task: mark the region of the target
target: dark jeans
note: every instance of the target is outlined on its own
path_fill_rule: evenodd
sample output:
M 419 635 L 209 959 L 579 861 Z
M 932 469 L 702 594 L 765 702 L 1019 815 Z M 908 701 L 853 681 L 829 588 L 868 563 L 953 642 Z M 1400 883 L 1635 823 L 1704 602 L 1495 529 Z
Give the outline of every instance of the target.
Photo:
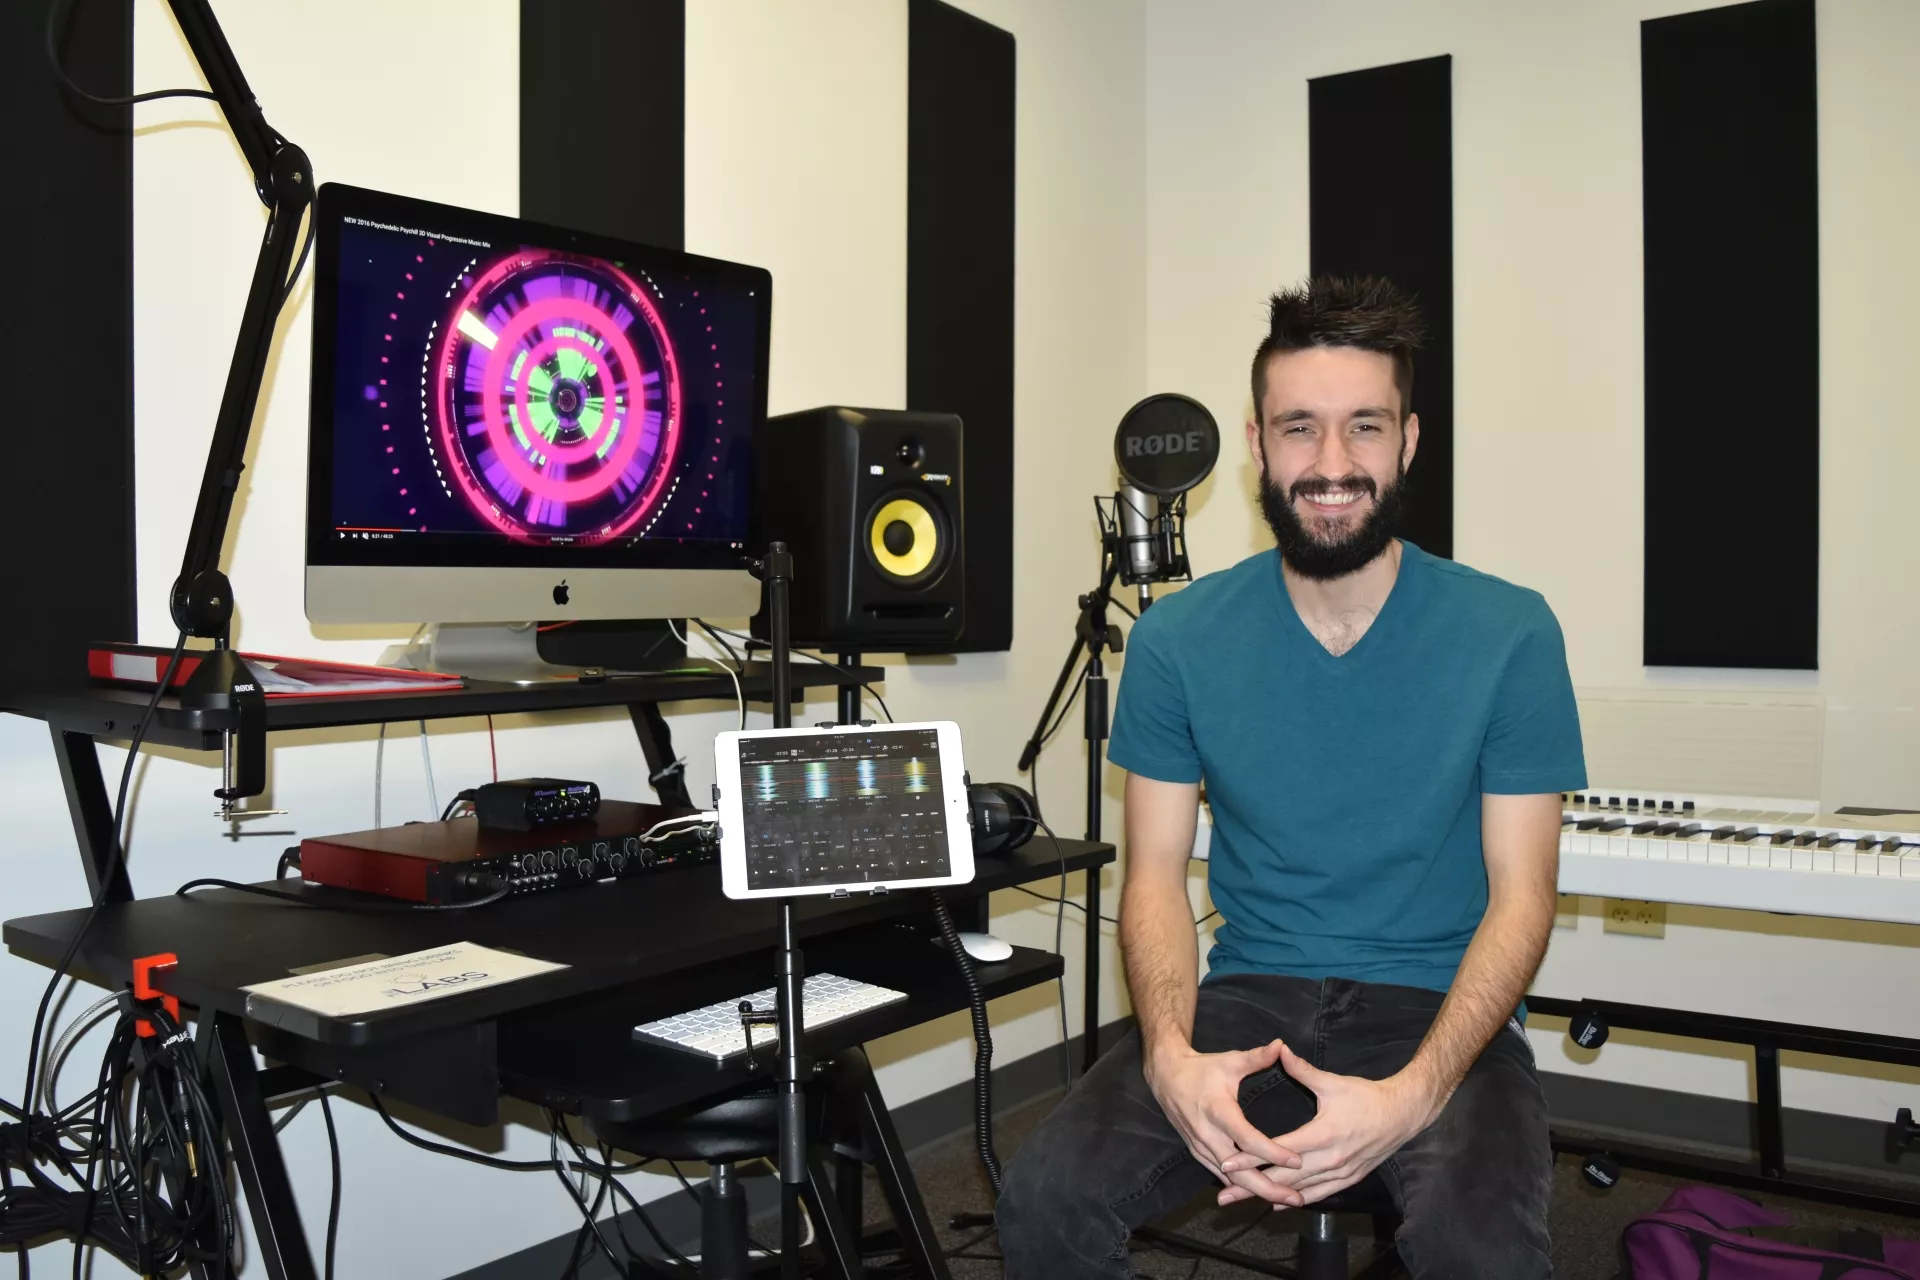
M 1022 1145 L 1008 1172 L 996 1214 L 1008 1280 L 1067 1280 L 1127 1277 L 1129 1233 L 1193 1199 L 1218 1181 L 1194 1160 L 1143 1080 L 1137 1031 L 1106 1053 Z M 1436 1121 L 1379 1166 L 1380 1175 L 1403 1216 L 1395 1244 L 1415 1280 L 1541 1280 L 1551 1275 L 1548 1223 L 1552 1165 L 1545 1104 L 1524 1032 L 1513 1022 L 1495 1035 Z M 1199 990 L 1193 1044 L 1206 1053 L 1251 1048 L 1279 1038 L 1323 1070 L 1375 1079 L 1391 1076 L 1410 1060 L 1440 1007 L 1440 992 L 1350 981 L 1235 975 L 1206 981 Z M 1270 1136 L 1289 1133 L 1315 1114 L 1315 1099 L 1276 1067 L 1244 1079 L 1239 1100 L 1251 1124 Z

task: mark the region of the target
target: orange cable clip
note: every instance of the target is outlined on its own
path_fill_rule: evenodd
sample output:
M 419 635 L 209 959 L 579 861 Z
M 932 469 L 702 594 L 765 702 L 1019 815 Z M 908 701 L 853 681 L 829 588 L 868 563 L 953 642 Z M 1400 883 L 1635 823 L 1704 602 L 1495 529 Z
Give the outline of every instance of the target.
M 163 994 L 151 985 L 150 977 L 155 970 L 172 968 L 179 962 L 175 953 L 159 953 L 134 960 L 132 966 L 132 994 L 136 1000 L 149 1001 L 158 999 L 167 1013 L 178 1023 L 179 1017 L 179 1000 L 175 996 Z M 135 1021 L 136 1034 L 144 1039 L 157 1035 L 157 1030 L 149 1019 L 140 1018 Z

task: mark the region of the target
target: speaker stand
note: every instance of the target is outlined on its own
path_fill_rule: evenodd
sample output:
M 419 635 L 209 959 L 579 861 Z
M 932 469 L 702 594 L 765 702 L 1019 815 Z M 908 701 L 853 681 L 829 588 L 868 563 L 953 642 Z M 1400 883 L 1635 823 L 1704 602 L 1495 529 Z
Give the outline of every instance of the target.
M 857 685 L 841 685 L 838 689 L 838 723 L 843 724 L 856 724 L 862 721 L 861 687 Z M 852 672 L 860 666 L 861 657 L 859 653 L 842 652 L 838 657 L 838 665 L 848 672 Z

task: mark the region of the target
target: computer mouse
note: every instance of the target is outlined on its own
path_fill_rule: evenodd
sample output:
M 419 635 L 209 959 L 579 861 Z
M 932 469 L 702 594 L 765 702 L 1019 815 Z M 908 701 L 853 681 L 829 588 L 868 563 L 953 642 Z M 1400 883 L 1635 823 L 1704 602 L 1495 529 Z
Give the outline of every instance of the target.
M 981 963 L 993 963 L 1006 960 L 1012 956 L 1013 948 L 1008 942 L 988 933 L 964 931 L 957 934 L 962 947 L 971 958 Z

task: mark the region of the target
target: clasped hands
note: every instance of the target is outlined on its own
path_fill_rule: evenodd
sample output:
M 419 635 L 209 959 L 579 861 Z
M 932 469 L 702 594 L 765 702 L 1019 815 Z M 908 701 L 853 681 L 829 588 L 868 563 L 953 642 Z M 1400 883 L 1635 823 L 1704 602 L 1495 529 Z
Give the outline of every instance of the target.
M 1312 1204 L 1356 1184 L 1437 1116 L 1442 1101 L 1409 1070 L 1379 1081 L 1322 1071 L 1299 1057 L 1280 1039 L 1259 1048 L 1225 1053 L 1202 1053 L 1188 1049 L 1159 1054 L 1146 1072 L 1149 1086 L 1196 1159 L 1224 1184 L 1217 1201 L 1223 1206 L 1258 1197 L 1280 1208 Z M 1316 1116 L 1292 1132 L 1268 1138 L 1247 1120 L 1237 1101 L 1241 1079 L 1277 1064 L 1288 1076 L 1311 1091 L 1319 1101 Z

